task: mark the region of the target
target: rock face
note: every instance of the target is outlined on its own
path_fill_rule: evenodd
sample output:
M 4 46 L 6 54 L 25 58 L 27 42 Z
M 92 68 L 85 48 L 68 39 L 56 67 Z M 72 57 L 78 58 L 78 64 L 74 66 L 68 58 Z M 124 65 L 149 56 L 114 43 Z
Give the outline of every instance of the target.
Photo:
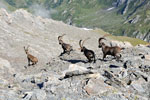
M 106 59 L 106 61 L 101 60 L 103 55 L 101 50 L 98 46 L 98 38 L 101 37 L 99 34 L 92 32 L 94 31 L 80 29 L 72 26 L 65 25 L 64 23 L 56 21 L 49 19 L 44 19 L 40 17 L 36 17 L 21 9 L 14 12 L 10 14 L 4 9 L 0 9 L 0 64 L 0 100 L 136 100 L 147 100 L 150 96 L 150 79 L 149 77 L 150 73 L 150 69 L 149 54 L 150 49 L 149 47 L 138 45 L 140 46 L 133 47 L 126 43 L 126 45 L 118 42 L 113 42 L 117 44 L 121 44 L 125 49 L 121 53 L 122 57 L 118 63 L 113 57 L 109 56 Z M 86 57 L 80 52 L 78 43 L 80 39 L 85 39 L 88 37 L 92 37 L 87 41 L 85 42 L 84 46 L 94 51 L 97 59 L 96 63 L 88 63 Z M 68 43 L 72 45 L 74 50 L 69 54 L 71 55 L 65 54 L 60 56 L 62 49 L 57 40 L 58 36 L 63 34 L 67 34 L 63 38 L 64 42 Z M 27 55 L 26 55 L 23 47 L 30 45 L 29 49 L 29 53 L 37 57 L 39 62 L 35 65 L 31 66 L 28 66 L 27 59 Z

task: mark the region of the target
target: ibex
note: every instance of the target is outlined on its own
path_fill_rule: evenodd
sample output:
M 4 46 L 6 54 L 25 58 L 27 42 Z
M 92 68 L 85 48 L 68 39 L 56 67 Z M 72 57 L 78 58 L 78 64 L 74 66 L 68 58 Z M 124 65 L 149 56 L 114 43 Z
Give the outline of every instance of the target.
M 82 53 L 83 51 L 84 53 L 84 54 L 87 58 L 89 63 L 90 62 L 94 61 L 94 64 L 96 62 L 95 55 L 94 51 L 90 50 L 83 46 L 84 42 L 88 39 L 90 38 L 88 38 L 83 41 L 83 43 L 81 39 L 79 42 L 79 45 Z M 82 42 L 82 44 L 80 43 Z
M 38 61 L 39 60 L 28 52 L 29 45 L 26 49 L 24 45 L 24 49 L 27 56 L 28 62 L 28 66 L 30 66 L 30 62 L 32 62 L 31 66 L 32 65 L 35 65 Z
M 117 60 L 118 62 L 121 57 L 121 53 L 120 55 L 122 49 L 123 49 L 125 48 L 121 48 L 117 46 L 108 47 L 110 46 L 105 45 L 105 43 L 101 42 L 102 39 L 106 39 L 102 37 L 101 39 L 100 37 L 98 43 L 99 41 L 99 46 L 97 47 L 102 48 L 103 56 L 103 61 L 105 57 L 106 59 L 107 54 L 108 55 L 114 56 Z
M 73 49 L 71 45 L 69 44 L 64 43 L 62 39 L 62 37 L 66 34 L 61 35 L 63 36 L 58 36 L 58 40 L 60 45 L 62 46 L 63 51 L 64 52 L 59 55 L 61 56 L 66 53 L 69 55 L 72 50 L 73 52 Z

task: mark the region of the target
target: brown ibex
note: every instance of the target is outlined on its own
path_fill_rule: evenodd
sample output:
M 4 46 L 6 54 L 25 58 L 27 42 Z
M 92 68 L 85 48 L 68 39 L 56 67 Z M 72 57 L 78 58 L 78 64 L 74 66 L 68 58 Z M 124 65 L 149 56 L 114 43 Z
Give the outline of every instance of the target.
M 28 52 L 29 45 L 26 49 L 24 45 L 24 49 L 27 56 L 28 62 L 28 66 L 30 66 L 30 62 L 32 62 L 31 66 L 32 65 L 38 64 L 37 63 L 38 61 L 39 60 Z
M 103 56 L 103 61 L 105 57 L 106 59 L 107 54 L 108 55 L 114 56 L 117 60 L 118 62 L 121 57 L 121 53 L 120 55 L 122 49 L 125 49 L 117 46 L 108 47 L 110 46 L 104 45 L 106 44 L 102 42 L 102 39 L 106 39 L 102 37 L 98 39 L 100 40 L 97 42 L 99 42 L 99 46 L 97 47 L 102 48 Z
M 83 41 L 83 43 L 81 39 L 79 42 L 79 45 L 82 53 L 83 51 L 84 53 L 84 54 L 87 58 L 89 63 L 90 62 L 94 61 L 94 64 L 96 62 L 95 55 L 94 51 L 90 50 L 83 46 L 84 42 L 88 39 L 90 38 L 88 38 Z M 82 42 L 82 44 L 80 43 Z
M 69 44 L 64 43 L 62 39 L 63 36 L 67 34 L 63 34 L 62 36 L 58 36 L 58 40 L 60 45 L 62 46 L 63 51 L 64 52 L 59 55 L 61 56 L 66 53 L 69 55 L 72 50 L 73 52 L 73 49 L 71 45 Z

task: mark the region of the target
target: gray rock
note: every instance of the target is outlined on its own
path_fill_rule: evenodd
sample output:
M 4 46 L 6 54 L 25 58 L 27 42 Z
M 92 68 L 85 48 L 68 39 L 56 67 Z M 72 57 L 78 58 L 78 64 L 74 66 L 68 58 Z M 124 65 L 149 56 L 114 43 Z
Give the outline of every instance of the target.
M 109 94 L 108 96 L 104 96 L 100 97 L 103 99 L 101 100 L 128 100 L 126 97 L 120 94 Z
M 69 65 L 69 67 L 67 71 L 66 69 L 63 73 L 63 76 L 59 78 L 60 80 L 68 78 L 75 76 L 84 75 L 89 74 L 93 74 L 94 72 L 89 69 L 85 68 L 84 67 L 73 64 Z
M 112 86 L 116 87 L 120 87 L 121 89 L 121 87 L 125 87 L 125 82 L 124 82 L 117 77 L 112 73 L 106 70 L 105 71 L 104 76 L 107 77 L 106 83 Z
M 84 89 L 88 95 L 97 95 L 105 93 L 113 89 L 113 87 L 109 86 L 103 82 L 105 81 L 99 78 L 97 79 L 93 79 L 93 78 L 89 80 L 88 81 L 84 87 Z

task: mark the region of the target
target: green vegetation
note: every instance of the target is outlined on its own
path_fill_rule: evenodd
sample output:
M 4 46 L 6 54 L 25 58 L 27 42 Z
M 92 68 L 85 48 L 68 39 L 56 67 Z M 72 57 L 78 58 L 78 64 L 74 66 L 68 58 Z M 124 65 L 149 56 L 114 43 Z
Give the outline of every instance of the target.
M 50 13 L 52 18 L 56 20 L 60 20 L 65 22 L 66 23 L 71 20 L 72 24 L 79 27 L 96 28 L 101 28 L 105 31 L 115 35 L 123 35 L 135 37 L 137 36 L 133 33 L 138 31 L 139 34 L 145 34 L 149 31 L 150 23 L 149 24 L 150 16 L 150 10 L 149 6 L 150 2 L 149 0 L 133 0 L 128 4 L 128 8 L 126 12 L 126 13 L 123 14 L 125 4 L 123 4 L 109 11 L 106 9 L 113 7 L 114 2 L 116 2 L 119 0 L 2 0 L 5 1 L 5 5 L 7 3 L 8 8 L 12 11 L 18 8 L 24 8 L 31 12 L 35 13 L 31 7 L 31 6 L 35 4 L 41 5 L 46 8 L 45 9 L 51 11 L 49 10 L 53 9 L 57 11 L 54 13 Z M 137 16 L 140 16 L 137 20 Z M 135 19 L 138 21 L 134 21 Z
M 122 36 L 116 36 L 110 35 L 108 36 L 107 37 L 113 40 L 115 40 L 125 42 L 129 42 L 134 46 L 139 45 L 137 44 L 141 44 L 145 45 L 149 43 L 142 40 L 135 38 L 128 37 Z M 105 31 L 98 29 L 100 30 L 95 30 L 93 31 L 97 32 L 102 35 L 108 34 L 110 33 L 104 32 Z

